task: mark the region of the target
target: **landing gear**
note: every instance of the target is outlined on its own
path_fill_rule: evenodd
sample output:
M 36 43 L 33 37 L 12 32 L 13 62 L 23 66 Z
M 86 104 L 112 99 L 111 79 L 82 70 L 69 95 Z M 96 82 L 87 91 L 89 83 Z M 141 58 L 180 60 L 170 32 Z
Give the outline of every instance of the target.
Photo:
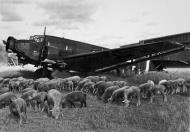
M 35 79 L 40 78 L 47 78 L 52 79 L 51 73 L 53 72 L 47 69 L 49 68 L 45 67 L 43 67 L 38 69 L 37 69 L 34 74 L 35 78 Z

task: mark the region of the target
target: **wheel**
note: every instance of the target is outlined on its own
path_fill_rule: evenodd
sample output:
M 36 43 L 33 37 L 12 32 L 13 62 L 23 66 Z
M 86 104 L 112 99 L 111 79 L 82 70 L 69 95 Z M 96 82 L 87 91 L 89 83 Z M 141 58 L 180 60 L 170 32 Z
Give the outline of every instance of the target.
M 34 74 L 34 77 L 35 79 L 40 78 L 42 77 L 43 69 L 44 68 L 40 68 L 36 70 Z

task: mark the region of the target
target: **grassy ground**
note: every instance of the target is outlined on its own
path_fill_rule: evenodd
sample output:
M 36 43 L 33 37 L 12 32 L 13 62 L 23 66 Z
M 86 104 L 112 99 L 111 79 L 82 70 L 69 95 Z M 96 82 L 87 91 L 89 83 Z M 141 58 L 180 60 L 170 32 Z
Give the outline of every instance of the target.
M 142 100 L 142 105 L 138 107 L 134 106 L 133 104 L 127 108 L 121 105 L 105 104 L 94 97 L 89 95 L 87 98 L 87 108 L 67 108 L 62 110 L 62 116 L 57 120 L 48 117 L 43 113 L 33 111 L 35 110 L 28 109 L 27 114 L 28 118 L 26 123 L 20 127 L 15 119 L 7 121 L 7 116 L 9 112 L 8 108 L 0 109 L 0 132 L 67 132 L 71 131 L 82 132 L 86 131 L 87 132 L 146 132 L 190 132 L 189 124 L 190 126 L 190 98 L 188 97 L 176 95 L 170 96 L 168 98 L 168 102 L 164 104 L 160 95 L 156 96 L 155 101 L 154 99 L 153 104 L 149 104 L 147 100 Z M 162 75 L 162 73 L 150 73 L 143 76 L 138 76 L 127 79 L 136 84 L 147 80 L 145 79 L 153 78 L 153 76 L 160 79 L 160 76 L 165 77 L 175 77 L 168 75 Z M 115 80 L 118 78 L 110 75 L 110 79 Z M 124 78 L 119 78 L 119 80 L 127 80 Z M 182 76 L 182 73 L 177 75 Z
M 13 119 L 6 123 L 6 117 L 9 112 L 8 108 L 2 109 L 0 112 L 0 123 L 1 131 L 11 132 L 15 131 L 22 132 L 32 131 L 41 132 L 57 132 L 66 131 L 64 132 L 73 131 L 104 131 L 108 132 L 113 131 L 142 132 L 153 132 L 151 131 L 160 132 L 188 132 L 190 129 L 188 128 L 190 116 L 189 114 L 190 112 L 189 105 L 190 107 L 190 102 L 188 97 L 183 97 L 177 95 L 173 96 L 169 96 L 168 103 L 163 104 L 161 97 L 158 96 L 155 100 L 153 104 L 148 104 L 147 101 L 143 101 L 141 106 L 137 107 L 132 105 L 129 107 L 106 104 L 103 103 L 94 98 L 89 96 L 87 101 L 88 107 L 86 108 L 67 108 L 62 110 L 62 115 L 57 121 L 47 116 L 43 113 L 33 111 L 35 110 L 28 109 L 27 116 L 28 116 L 27 123 L 19 127 L 18 123 Z

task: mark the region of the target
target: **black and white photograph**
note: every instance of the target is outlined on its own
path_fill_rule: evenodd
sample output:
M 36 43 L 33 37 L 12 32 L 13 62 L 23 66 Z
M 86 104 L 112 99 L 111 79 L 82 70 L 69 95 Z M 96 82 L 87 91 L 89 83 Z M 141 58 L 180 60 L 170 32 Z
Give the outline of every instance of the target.
M 0 0 L 0 132 L 190 132 L 190 6 L 190 0 Z

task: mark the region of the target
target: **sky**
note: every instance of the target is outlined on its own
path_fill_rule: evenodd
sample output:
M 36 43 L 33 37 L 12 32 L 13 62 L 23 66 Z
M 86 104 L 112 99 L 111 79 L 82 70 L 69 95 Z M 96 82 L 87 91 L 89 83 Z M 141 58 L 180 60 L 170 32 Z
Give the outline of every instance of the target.
M 109 48 L 116 48 L 120 46 L 137 42 L 140 40 L 185 32 L 190 32 L 190 7 L 189 9 L 190 0 L 0 0 L 0 40 L 6 40 L 8 36 L 13 36 L 18 39 L 28 39 L 32 35 L 43 34 L 44 27 L 47 26 L 46 34 L 80 41 L 90 43 L 92 44 Z

